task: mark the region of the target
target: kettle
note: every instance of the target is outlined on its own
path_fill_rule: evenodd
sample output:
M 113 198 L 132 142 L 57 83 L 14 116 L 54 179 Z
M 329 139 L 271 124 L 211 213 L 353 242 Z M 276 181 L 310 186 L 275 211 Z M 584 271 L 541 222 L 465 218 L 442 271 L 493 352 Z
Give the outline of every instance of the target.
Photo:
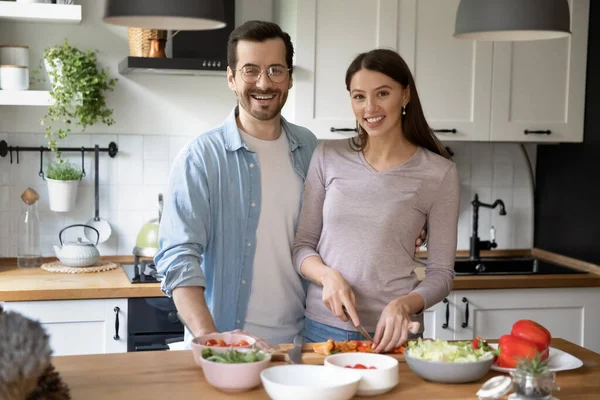
M 63 265 L 71 267 L 86 267 L 95 264 L 100 258 L 99 252 L 96 246 L 98 243 L 99 237 L 99 233 L 95 228 L 88 225 L 80 224 L 76 224 L 65 227 L 59 232 L 59 238 L 60 246 L 55 245 L 53 246 L 56 256 Z M 62 238 L 62 233 L 66 230 L 78 226 L 88 228 L 96 233 L 96 245 L 89 242 L 85 242 L 79 237 L 76 242 L 67 242 L 63 243 Z
M 158 236 L 159 226 L 162 214 L 163 206 L 163 194 L 158 194 L 158 204 L 159 206 L 158 217 L 151 220 L 144 224 L 137 236 L 135 246 L 132 253 L 136 256 L 145 257 L 154 257 L 157 253 L 159 249 Z

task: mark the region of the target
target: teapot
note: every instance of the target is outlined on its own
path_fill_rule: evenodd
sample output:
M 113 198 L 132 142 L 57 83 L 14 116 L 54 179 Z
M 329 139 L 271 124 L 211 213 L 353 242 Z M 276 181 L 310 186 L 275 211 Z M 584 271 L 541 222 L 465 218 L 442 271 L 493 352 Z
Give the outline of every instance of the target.
M 98 244 L 99 236 L 99 232 L 92 226 L 81 224 L 76 224 L 65 227 L 60 231 L 59 236 L 60 246 L 55 245 L 53 246 L 56 256 L 63 265 L 71 267 L 85 267 L 93 265 L 99 260 L 100 256 L 99 252 L 96 246 Z M 96 233 L 96 244 L 85 242 L 78 238 L 76 242 L 67 242 L 63 244 L 62 237 L 62 233 L 66 230 L 78 226 L 88 228 Z

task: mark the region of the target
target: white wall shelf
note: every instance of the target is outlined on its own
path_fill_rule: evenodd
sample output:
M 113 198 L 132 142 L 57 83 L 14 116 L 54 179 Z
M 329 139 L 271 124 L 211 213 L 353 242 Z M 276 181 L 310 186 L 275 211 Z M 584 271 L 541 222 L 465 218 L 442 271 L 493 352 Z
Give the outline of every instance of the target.
M 58 23 L 79 24 L 82 19 L 82 12 L 81 5 L 67 5 L 36 3 L 20 3 L 8 1 L 0 1 L 0 20 L 51 23 Z
M 50 96 L 49 91 L 36 91 L 32 90 L 22 91 L 12 91 L 0 90 L 0 105 L 30 106 L 48 106 L 52 104 L 53 100 Z

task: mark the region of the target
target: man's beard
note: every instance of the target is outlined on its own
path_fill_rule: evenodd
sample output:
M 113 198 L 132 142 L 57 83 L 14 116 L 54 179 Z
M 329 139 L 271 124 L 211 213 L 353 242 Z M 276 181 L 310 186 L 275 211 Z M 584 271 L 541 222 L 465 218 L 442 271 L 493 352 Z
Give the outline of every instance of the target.
M 274 91 L 251 90 L 238 95 L 238 101 L 241 107 L 249 114 L 258 120 L 265 121 L 271 120 L 279 115 L 287 99 L 287 92 L 285 93 Z M 252 108 L 251 101 L 252 103 L 251 95 L 274 95 L 279 96 L 282 100 L 280 103 L 276 104 L 274 109 L 272 105 L 259 106 L 259 108 Z

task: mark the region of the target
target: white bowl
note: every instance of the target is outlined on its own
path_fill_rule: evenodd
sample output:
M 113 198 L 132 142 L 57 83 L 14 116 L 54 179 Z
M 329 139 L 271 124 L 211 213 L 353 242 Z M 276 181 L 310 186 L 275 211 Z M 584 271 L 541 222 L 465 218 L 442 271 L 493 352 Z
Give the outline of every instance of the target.
M 360 396 L 375 396 L 389 391 L 398 385 L 399 381 L 398 361 L 390 356 L 372 353 L 341 353 L 326 357 L 323 364 L 327 367 L 338 368 L 344 368 L 348 365 L 362 364 L 368 367 L 374 367 L 377 369 L 354 369 L 362 378 L 358 388 L 357 394 Z
M 261 371 L 261 380 L 266 391 L 272 400 L 349 400 L 356 394 L 361 378 L 360 374 L 355 370 L 336 368 L 328 368 L 316 365 L 302 365 L 296 364 L 271 367 Z

